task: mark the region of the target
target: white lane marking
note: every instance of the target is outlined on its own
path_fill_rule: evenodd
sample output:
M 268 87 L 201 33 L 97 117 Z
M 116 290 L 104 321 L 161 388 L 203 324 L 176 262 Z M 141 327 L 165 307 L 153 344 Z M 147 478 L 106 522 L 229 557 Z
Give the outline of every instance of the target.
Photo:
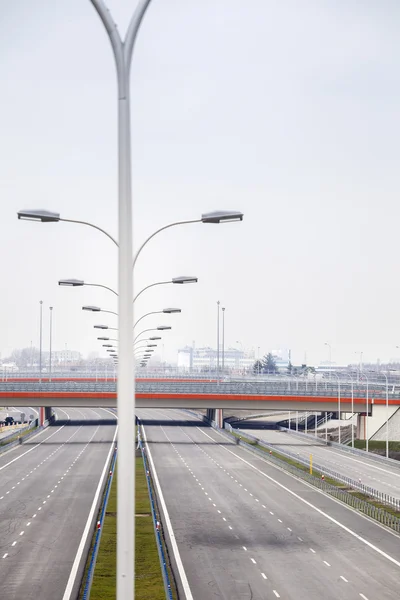
M 325 561 L 323 561 L 326 566 L 330 567 L 331 566 L 328 562 L 324 560 Z
M 247 549 L 244 545 L 243 547 L 244 551 L 247 551 Z
M 267 507 L 264 505 L 261 506 L 265 509 Z
M 5 553 L 2 558 L 4 559 L 5 558 L 8 556 L 8 553 Z
M 348 581 L 344 576 L 340 575 L 340 577 L 344 582 L 348 583 Z
M 254 558 L 251 558 L 251 561 L 254 563 L 252 564 L 256 564 L 256 562 Z
M 383 557 L 397 566 L 400 567 L 400 562 L 358 534 L 354 531 L 326 513 L 308 501 L 286 486 L 279 482 L 256 467 L 248 461 L 244 459 L 224 446 L 215 441 L 212 437 L 205 433 L 201 428 L 197 427 L 197 429 L 219 446 L 224 450 L 231 454 L 249 466 L 254 470 L 303 503 L 337 526 L 339 527 Z
M 110 447 L 99 481 L 93 500 L 79 546 L 76 553 L 75 558 L 62 599 L 63 600 L 70 600 L 77 575 L 78 570 L 88 537 L 91 532 L 91 528 L 94 514 L 96 510 L 98 501 L 102 488 L 104 479 L 108 470 L 111 456 L 114 448 L 116 438 L 117 438 L 118 427 L 117 425 Z
M 273 592 L 277 598 L 281 598 L 280 597 L 279 593 L 275 590 L 273 590 Z
M 287 527 L 288 531 L 292 532 L 292 529 L 289 527 Z
M 172 547 L 179 573 L 186 600 L 193 600 L 193 597 L 182 562 L 175 536 L 167 508 L 158 477 L 153 460 L 149 444 L 147 444 L 147 438 L 145 429 L 142 425 L 143 437 L 145 442 L 154 480 L 157 490 L 169 535 Z M 64 600 L 69 600 L 70 596 L 62 598 Z
M 19 535 L 22 536 L 24 533 L 24 531 L 21 531 Z
M 312 553 L 316 553 L 316 551 L 312 548 L 310 548 L 310 550 Z
M 27 454 L 31 452 L 37 448 L 45 442 L 46 442 L 62 429 L 65 426 L 62 426 L 59 428 L 52 434 L 44 440 L 38 444 L 34 446 L 28 450 L 12 460 L 1 467 L 0 466 L 0 471 L 4 469 Z
M 14 541 L 12 544 L 13 548 L 17 543 L 17 541 Z
M 302 538 L 298 536 L 297 540 L 298 539 L 301 543 L 303 540 Z
M 31 522 L 29 522 L 28 521 L 27 526 L 30 526 Z
M 278 518 L 278 520 L 281 524 L 282 522 L 282 520 Z
M 368 600 L 368 598 L 363 594 L 361 593 L 359 594 L 362 599 L 364 600 Z
M 226 523 L 226 518 L 224 517 L 223 518 L 223 519 Z
M 36 516 L 36 512 L 32 517 L 32 518 L 36 518 L 37 514 Z
M 271 515 L 273 515 L 275 514 L 271 511 L 269 511 Z
M 229 528 L 231 531 L 233 529 L 230 525 Z
M 57 411 L 61 411 L 62 412 L 66 415 L 68 420 L 70 420 L 70 416 L 69 415 L 64 409 L 58 408 L 57 407 Z
M 266 580 L 267 578 L 267 576 L 262 572 L 261 574 L 264 579 Z

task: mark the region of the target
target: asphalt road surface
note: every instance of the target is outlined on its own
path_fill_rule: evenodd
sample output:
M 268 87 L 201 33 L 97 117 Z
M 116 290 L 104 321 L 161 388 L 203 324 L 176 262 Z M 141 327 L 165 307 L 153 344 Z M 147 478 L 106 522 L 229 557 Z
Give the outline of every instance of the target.
M 114 417 L 104 409 L 57 409 L 56 413 L 61 422 L 45 430 L 22 445 L 0 456 L 0 596 L 2 600 L 61 600 L 63 596 L 88 517 L 95 493 L 115 432 L 115 423 L 109 421 Z
M 177 565 L 180 559 L 188 585 L 181 585 L 181 598 L 200 600 L 262 600 L 279 598 L 293 600 L 376 600 L 394 600 L 399 598 L 400 567 L 400 538 L 387 530 L 239 447 L 220 434 L 183 412 L 153 409 L 136 411 L 144 423 L 150 452 L 154 462 L 180 556 L 173 559 Z
M 262 429 L 258 430 L 252 428 L 249 434 L 274 445 L 277 450 L 287 450 L 308 461 L 312 453 L 314 463 L 320 464 L 356 481 L 360 480 L 363 484 L 396 498 L 400 499 L 400 465 L 391 465 L 368 458 L 367 453 L 365 456 L 351 455 L 347 452 L 333 447 L 327 447 L 318 442 L 314 443 L 312 439 L 302 439 L 299 435 L 272 430 Z

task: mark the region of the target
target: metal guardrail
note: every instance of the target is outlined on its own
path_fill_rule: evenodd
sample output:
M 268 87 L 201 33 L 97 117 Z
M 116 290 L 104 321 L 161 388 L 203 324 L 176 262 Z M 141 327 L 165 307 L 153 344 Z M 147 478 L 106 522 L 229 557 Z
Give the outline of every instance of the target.
M 90 596 L 94 573 L 101 537 L 103 524 L 111 487 L 113 479 L 115 464 L 117 456 L 117 448 L 115 448 L 111 461 L 110 469 L 106 486 L 106 490 L 104 496 L 99 518 L 97 525 L 96 534 L 86 579 L 85 585 L 82 597 L 82 600 L 89 600 Z
M 317 462 L 313 458 L 313 469 L 329 477 L 347 485 L 349 487 L 371 497 L 376 499 L 382 504 L 389 506 L 400 512 L 400 499 L 382 492 L 346 476 Z M 252 435 L 245 431 L 232 427 L 226 423 L 224 428 L 231 432 L 238 433 L 243 436 L 254 441 L 260 446 L 272 451 L 274 451 L 292 460 L 301 464 L 306 467 L 311 463 L 299 455 L 285 449 L 279 448 Z
M 43 425 L 39 426 L 36 426 L 38 419 L 34 419 L 36 420 L 32 421 L 33 425 L 31 426 L 32 430 L 31 432 L 23 436 L 22 440 L 22 444 L 29 440 L 32 437 L 37 434 L 44 429 L 50 424 L 48 420 L 44 421 Z M 20 442 L 17 438 L 16 440 L 0 446 L 0 454 L 4 453 L 14 447 L 20 444 Z
M 376 462 L 381 462 L 385 463 L 389 466 L 391 466 L 400 470 L 400 461 L 369 451 L 368 454 L 365 450 L 354 448 L 348 445 L 332 441 L 327 441 L 322 437 L 314 437 L 314 435 L 304 433 L 293 429 L 289 429 L 284 427 L 280 427 L 280 431 L 285 431 L 293 435 L 305 437 L 311 441 L 320 441 L 323 445 L 335 448 L 346 453 L 355 455 L 363 458 L 372 460 Z
M 270 454 L 264 452 L 238 438 L 236 438 L 238 444 L 248 449 L 253 453 L 274 464 L 283 470 L 289 472 L 297 478 L 303 480 L 331 496 L 360 512 L 399 533 L 400 533 L 400 518 L 390 513 L 384 509 L 379 508 L 368 502 L 358 498 L 350 493 L 300 469 Z M 221 433 L 225 433 L 232 441 L 232 437 L 223 430 L 216 427 Z
M 150 470 L 144 448 L 141 439 L 140 431 L 139 430 L 138 443 L 141 451 L 145 469 L 147 486 L 151 505 L 151 511 L 159 558 L 162 574 L 164 584 L 165 596 L 167 600 L 173 600 L 172 589 L 168 572 L 167 564 L 164 551 L 160 521 L 157 514 L 156 505 L 153 494 L 150 476 Z
M 218 384 L 214 381 L 161 381 L 157 382 L 137 380 L 136 385 L 137 392 L 154 393 L 187 393 L 247 395 L 273 395 L 306 397 L 307 396 L 314 396 L 330 398 L 336 403 L 338 390 L 333 384 L 326 384 L 318 386 L 296 382 L 297 386 L 291 386 L 290 382 L 284 381 L 273 382 L 269 381 L 256 382 L 251 384 L 231 381 Z M 116 382 L 110 381 L 89 382 L 85 381 L 55 381 L 48 382 L 0 382 L 0 392 L 98 392 L 116 392 Z M 385 391 L 380 387 L 374 388 L 370 386 L 368 394 L 369 403 L 373 403 L 373 399 L 386 398 Z M 351 398 L 351 385 L 342 381 L 341 386 L 341 398 Z M 366 390 L 361 387 L 354 390 L 354 398 L 366 398 Z M 391 400 L 400 400 L 400 388 L 397 392 L 388 394 Z

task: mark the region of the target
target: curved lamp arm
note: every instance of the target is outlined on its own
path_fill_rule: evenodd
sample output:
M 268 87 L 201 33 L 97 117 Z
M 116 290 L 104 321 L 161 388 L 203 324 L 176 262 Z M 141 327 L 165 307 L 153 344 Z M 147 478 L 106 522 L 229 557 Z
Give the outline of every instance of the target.
M 163 282 L 159 282 L 151 284 L 142 289 L 141 291 L 137 293 L 133 300 L 134 303 L 140 295 L 146 290 L 152 287 L 165 284 L 172 283 L 171 281 L 161 281 Z
M 196 223 L 202 222 L 201 218 L 200 219 L 192 220 L 182 221 L 171 223 L 162 227 L 156 231 L 151 234 L 142 244 L 137 251 L 134 256 L 133 264 L 133 268 L 134 268 L 139 255 L 143 249 L 146 244 L 155 236 L 159 233 L 169 228 L 180 225 Z
M 109 287 L 101 284 L 87 283 L 85 281 L 84 285 L 94 287 L 99 287 L 107 290 L 118 296 L 118 294 L 116 291 Z
M 154 311 L 145 314 L 141 317 L 135 322 L 134 327 L 135 328 L 136 326 L 141 320 L 150 315 L 157 314 L 163 314 L 163 311 Z
M 99 231 L 105 235 L 118 247 L 119 245 L 117 241 L 105 230 L 98 226 L 92 223 L 84 221 L 71 219 L 61 218 L 60 217 L 59 221 L 72 223 L 86 225 L 91 227 Z

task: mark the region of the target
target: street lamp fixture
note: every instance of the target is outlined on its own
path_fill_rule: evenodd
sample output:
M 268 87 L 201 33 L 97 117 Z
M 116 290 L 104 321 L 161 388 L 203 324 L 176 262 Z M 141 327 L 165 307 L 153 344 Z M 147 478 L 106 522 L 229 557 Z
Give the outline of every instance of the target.
M 72 278 L 70 279 L 63 279 L 59 280 L 58 284 L 61 286 L 74 287 L 81 287 L 85 285 L 88 286 L 95 287 L 99 287 L 107 290 L 118 296 L 117 292 L 111 288 L 102 284 L 90 283 L 86 282 L 82 280 Z
M 83 310 L 94 312 L 103 312 L 115 315 L 116 316 L 118 316 L 118 313 L 114 312 L 115 311 L 106 310 L 96 306 L 92 306 L 88 305 L 89 306 L 83 306 L 82 309 Z
M 106 325 L 95 325 L 93 326 L 95 329 L 108 330 L 113 330 L 117 331 L 119 329 L 111 327 L 110 327 Z
M 217 224 L 225 222 L 235 222 L 242 221 L 244 216 L 242 212 L 238 211 L 214 211 L 207 213 L 203 214 L 201 218 L 201 222 L 206 223 L 212 223 Z

